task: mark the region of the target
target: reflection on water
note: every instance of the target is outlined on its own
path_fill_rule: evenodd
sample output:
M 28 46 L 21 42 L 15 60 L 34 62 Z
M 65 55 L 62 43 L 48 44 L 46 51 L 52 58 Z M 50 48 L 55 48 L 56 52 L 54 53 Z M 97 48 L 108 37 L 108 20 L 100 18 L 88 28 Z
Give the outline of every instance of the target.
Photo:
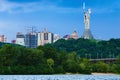
M 0 80 L 120 80 L 120 76 L 118 75 L 106 75 L 108 76 L 104 75 L 0 75 Z

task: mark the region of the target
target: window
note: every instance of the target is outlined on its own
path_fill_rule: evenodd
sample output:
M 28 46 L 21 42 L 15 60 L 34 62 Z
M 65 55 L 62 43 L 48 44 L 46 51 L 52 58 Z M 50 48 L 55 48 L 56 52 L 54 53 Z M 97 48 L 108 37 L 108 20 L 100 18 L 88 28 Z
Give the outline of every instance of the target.
M 48 33 L 44 33 L 44 40 L 48 40 Z

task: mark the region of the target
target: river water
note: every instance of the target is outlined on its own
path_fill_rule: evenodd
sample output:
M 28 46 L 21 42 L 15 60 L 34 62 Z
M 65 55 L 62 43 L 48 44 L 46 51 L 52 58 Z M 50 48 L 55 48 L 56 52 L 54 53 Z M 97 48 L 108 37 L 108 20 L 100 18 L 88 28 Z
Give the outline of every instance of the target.
M 120 80 L 120 75 L 81 75 L 77 74 L 79 75 L 0 75 L 0 80 Z

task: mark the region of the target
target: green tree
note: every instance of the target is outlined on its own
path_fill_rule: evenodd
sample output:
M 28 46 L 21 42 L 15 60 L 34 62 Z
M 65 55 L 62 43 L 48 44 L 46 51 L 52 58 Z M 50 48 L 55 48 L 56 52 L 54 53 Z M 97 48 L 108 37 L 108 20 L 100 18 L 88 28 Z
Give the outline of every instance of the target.
M 53 68 L 54 64 L 54 60 L 52 58 L 48 58 L 50 59 L 47 59 L 47 63 L 49 67 L 50 73 L 54 73 L 54 69 Z
M 0 65 L 5 66 L 11 66 L 16 64 L 18 56 L 17 52 L 16 54 L 17 48 L 12 45 L 8 44 L 5 44 L 5 46 L 4 44 L 0 50 Z
M 87 74 L 91 74 L 91 67 L 90 63 L 87 59 L 83 58 L 81 58 L 79 64 L 79 73 Z
M 71 72 L 75 73 L 78 72 L 79 68 L 78 70 L 79 66 L 78 67 L 79 59 L 79 58 L 75 52 L 71 52 L 73 53 L 69 53 L 67 56 L 67 60 L 65 62 L 64 68 L 67 72 Z
M 100 72 L 105 72 L 105 73 L 109 71 L 109 67 L 108 64 L 107 64 L 103 62 L 100 61 L 96 63 L 93 67 L 95 71 Z
M 22 53 L 18 60 L 18 63 L 21 65 L 32 65 L 30 66 L 34 65 L 37 65 L 43 63 L 44 58 L 44 54 L 43 51 L 35 49 L 27 49 L 26 48 L 25 53 Z

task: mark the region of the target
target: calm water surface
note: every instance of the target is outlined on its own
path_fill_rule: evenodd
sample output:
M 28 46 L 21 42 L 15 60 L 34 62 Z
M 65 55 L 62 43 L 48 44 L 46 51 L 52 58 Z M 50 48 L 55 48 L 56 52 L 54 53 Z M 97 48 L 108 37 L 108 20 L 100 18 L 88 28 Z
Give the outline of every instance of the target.
M 120 75 L 0 75 L 0 80 L 120 80 Z

